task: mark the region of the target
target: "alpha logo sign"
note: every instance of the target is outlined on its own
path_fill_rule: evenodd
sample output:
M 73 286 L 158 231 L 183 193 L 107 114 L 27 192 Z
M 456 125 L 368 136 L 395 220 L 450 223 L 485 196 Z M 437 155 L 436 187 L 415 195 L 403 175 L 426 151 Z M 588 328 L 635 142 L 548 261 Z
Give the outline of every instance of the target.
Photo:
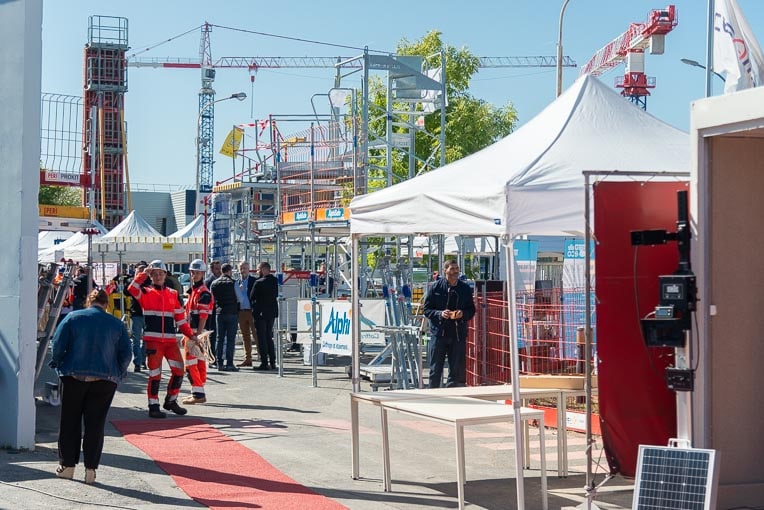
M 344 220 L 349 219 L 350 216 L 349 209 L 342 207 L 337 208 L 321 208 L 316 211 L 316 217 L 317 221 L 338 220 Z
M 334 301 L 336 302 L 323 303 L 322 310 L 322 317 L 323 327 L 321 331 L 321 352 L 329 354 L 346 355 L 350 355 L 352 351 L 351 324 L 352 311 L 350 302 Z
M 282 224 L 290 224 L 304 222 L 311 220 L 312 215 L 310 210 L 304 210 L 306 211 L 284 212 L 282 215 Z

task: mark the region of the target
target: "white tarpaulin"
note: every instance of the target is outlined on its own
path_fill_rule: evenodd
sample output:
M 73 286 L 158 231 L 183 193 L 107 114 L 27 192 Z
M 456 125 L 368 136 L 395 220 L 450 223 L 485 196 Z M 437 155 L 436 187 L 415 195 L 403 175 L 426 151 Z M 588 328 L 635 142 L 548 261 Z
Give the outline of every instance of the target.
M 609 87 L 590 75 L 584 75 L 537 116 L 509 136 L 470 156 L 404 182 L 351 200 L 351 233 L 378 234 L 437 233 L 467 235 L 581 235 L 584 229 L 584 181 L 583 170 L 643 171 L 687 171 L 689 167 L 689 140 L 687 134 L 665 123 L 630 103 Z

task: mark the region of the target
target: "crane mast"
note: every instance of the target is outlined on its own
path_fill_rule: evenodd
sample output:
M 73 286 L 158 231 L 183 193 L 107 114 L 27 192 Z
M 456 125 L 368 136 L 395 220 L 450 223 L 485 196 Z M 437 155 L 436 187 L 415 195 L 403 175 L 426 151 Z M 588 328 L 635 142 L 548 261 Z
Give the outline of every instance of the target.
M 663 54 L 665 45 L 665 36 L 675 28 L 678 22 L 676 9 L 674 5 L 670 5 L 663 9 L 651 10 L 646 23 L 631 23 L 628 29 L 598 51 L 581 69 L 580 75 L 589 74 L 598 76 L 617 66 L 625 60 L 627 63 L 624 75 L 616 78 L 614 87 L 623 89 L 621 94 L 646 110 L 647 96 L 651 95 L 648 89 L 655 88 L 655 77 L 648 77 L 645 73 L 645 52 L 646 48 L 652 54 Z

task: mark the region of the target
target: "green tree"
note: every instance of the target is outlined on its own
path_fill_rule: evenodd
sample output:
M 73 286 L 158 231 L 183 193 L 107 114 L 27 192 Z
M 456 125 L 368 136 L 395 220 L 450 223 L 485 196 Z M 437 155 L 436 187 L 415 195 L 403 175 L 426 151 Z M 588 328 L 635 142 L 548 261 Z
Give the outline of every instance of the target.
M 38 200 L 38 204 L 43 205 L 76 206 L 82 206 L 82 198 L 81 189 L 74 187 L 41 185 L 39 191 Z
M 446 89 L 448 100 L 446 111 L 446 137 L 445 160 L 450 163 L 480 150 L 511 133 L 516 126 L 517 112 L 510 102 L 499 108 L 471 95 L 469 91 L 470 79 L 479 69 L 479 59 L 466 48 L 458 49 L 443 42 L 439 31 L 432 31 L 413 43 L 405 39 L 399 43 L 396 54 L 401 55 L 423 55 L 425 66 L 430 69 L 441 68 L 441 54 L 446 56 Z M 423 112 L 425 131 L 416 131 L 416 174 L 428 171 L 440 165 L 440 111 L 427 114 Z M 385 117 L 387 98 L 387 90 L 378 77 L 369 83 L 370 107 L 369 136 L 379 138 L 385 135 Z M 370 154 L 369 191 L 386 186 L 385 168 L 387 155 L 385 150 L 371 150 Z M 402 149 L 393 149 L 391 153 L 393 175 L 393 184 L 409 178 L 409 151 Z M 392 128 L 394 133 L 405 134 L 409 132 L 406 126 L 397 125 Z M 404 104 L 393 105 L 394 112 L 404 110 Z

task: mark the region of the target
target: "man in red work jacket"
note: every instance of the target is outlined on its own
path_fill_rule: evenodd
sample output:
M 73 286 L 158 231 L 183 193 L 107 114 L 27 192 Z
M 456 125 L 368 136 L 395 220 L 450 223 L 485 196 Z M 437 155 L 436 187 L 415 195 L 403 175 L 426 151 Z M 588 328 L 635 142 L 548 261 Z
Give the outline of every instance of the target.
M 191 279 L 191 285 L 188 298 L 185 305 L 187 318 L 192 329 L 198 336 L 204 332 L 206 323 L 213 310 L 213 296 L 205 284 L 204 277 L 206 270 L 206 265 L 202 259 L 195 259 L 190 263 L 189 268 Z M 187 404 L 200 404 L 206 402 L 205 386 L 207 371 L 207 358 L 205 350 L 198 343 L 184 337 L 185 370 L 192 386 L 192 395 L 184 398 L 180 403 Z
M 166 267 L 161 260 L 154 260 L 141 272 L 136 275 L 128 289 L 129 293 L 139 302 L 143 310 L 145 322 L 144 336 L 149 374 L 147 391 L 149 407 L 149 417 L 154 418 L 165 418 L 165 413 L 160 410 L 158 397 L 161 378 L 162 359 L 166 358 L 171 369 L 171 374 L 163 407 L 179 415 L 185 415 L 187 411 L 178 404 L 177 399 L 183 381 L 184 365 L 176 336 L 176 327 L 185 335 L 194 341 L 199 341 L 187 321 L 176 291 L 165 286 Z M 141 285 L 149 276 L 153 282 L 150 286 L 142 287 Z

